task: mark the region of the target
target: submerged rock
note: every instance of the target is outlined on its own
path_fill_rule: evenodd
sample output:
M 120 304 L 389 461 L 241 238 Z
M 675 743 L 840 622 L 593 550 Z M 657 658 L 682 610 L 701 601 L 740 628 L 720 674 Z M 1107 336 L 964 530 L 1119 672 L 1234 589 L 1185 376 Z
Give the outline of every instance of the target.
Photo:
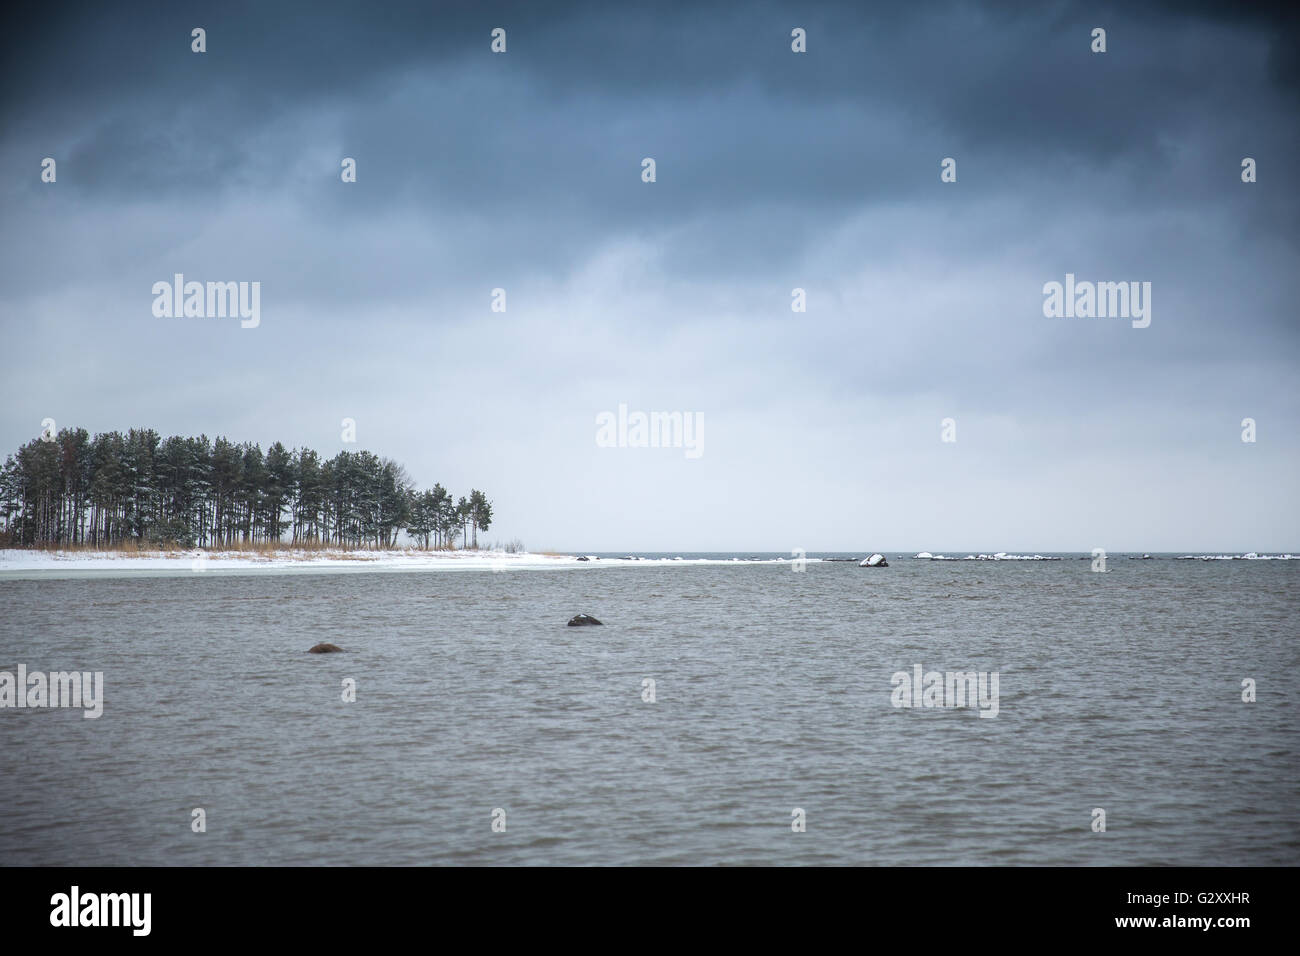
M 343 649 L 331 643 L 320 643 L 309 649 L 308 653 L 318 654 L 323 653 L 329 653 L 342 652 Z
M 591 626 L 596 625 L 603 626 L 602 622 L 586 614 L 578 614 L 569 621 L 567 626 Z
M 887 567 L 889 566 L 884 556 L 879 553 L 874 553 L 860 563 L 859 567 Z

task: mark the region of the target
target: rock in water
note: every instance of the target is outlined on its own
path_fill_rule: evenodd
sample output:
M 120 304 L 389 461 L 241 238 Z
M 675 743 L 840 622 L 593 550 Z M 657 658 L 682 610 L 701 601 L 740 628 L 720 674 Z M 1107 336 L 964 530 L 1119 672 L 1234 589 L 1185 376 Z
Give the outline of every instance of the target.
M 588 626 L 599 625 L 603 626 L 602 622 L 586 614 L 578 614 L 569 621 L 567 626 Z
M 860 563 L 859 567 L 887 567 L 889 566 L 884 556 L 879 553 L 874 553 Z
M 342 652 L 343 649 L 331 643 L 320 643 L 309 649 L 308 653 L 318 654 L 327 653 Z

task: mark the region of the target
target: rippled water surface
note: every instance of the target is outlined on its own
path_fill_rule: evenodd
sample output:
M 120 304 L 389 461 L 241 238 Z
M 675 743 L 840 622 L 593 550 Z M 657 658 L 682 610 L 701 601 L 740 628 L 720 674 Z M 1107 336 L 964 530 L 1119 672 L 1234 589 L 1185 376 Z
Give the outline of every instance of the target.
M 894 560 L 887 570 L 817 562 L 798 574 L 785 565 L 584 566 L 570 569 L 391 573 L 108 574 L 0 580 L 0 669 L 104 671 L 104 716 L 87 721 L 78 710 L 0 709 L 0 864 L 1300 864 L 1300 737 L 1297 702 L 1300 562 L 1120 561 L 1096 575 L 1087 561 L 985 563 Z M 999 671 L 999 715 L 982 720 L 974 710 L 894 708 L 890 675 L 918 664 L 929 670 Z M 604 628 L 565 627 L 578 611 L 603 619 Z M 191 809 L 205 808 L 207 833 L 191 833 Z M 345 654 L 307 655 L 320 640 L 343 646 Z M 1242 703 L 1242 679 L 1257 680 L 1258 702 Z M 1091 832 L 1092 808 L 1106 809 L 1107 832 Z M 806 811 L 807 832 L 791 832 L 793 808 Z M 356 679 L 356 702 L 341 701 L 343 679 Z M 506 811 L 506 833 L 491 830 L 494 808 Z M 656 702 L 642 702 L 643 679 L 655 680 Z

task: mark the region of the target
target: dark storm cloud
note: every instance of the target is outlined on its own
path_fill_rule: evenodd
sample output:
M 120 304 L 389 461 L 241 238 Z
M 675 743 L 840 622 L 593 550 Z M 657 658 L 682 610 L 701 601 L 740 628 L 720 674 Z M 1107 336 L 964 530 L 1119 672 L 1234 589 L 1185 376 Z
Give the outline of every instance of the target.
M 431 225 L 477 215 L 496 217 L 496 259 L 552 270 L 585 255 L 609 237 L 677 228 L 673 268 L 738 275 L 765 273 L 824 231 L 872 203 L 962 203 L 983 196 L 1049 194 L 1058 210 L 1073 200 L 1121 210 L 1165 207 L 1224 195 L 1236 178 L 1215 179 L 1247 149 L 1267 165 L 1295 154 L 1297 129 L 1276 123 L 1291 15 L 1210 5 L 1158 8 L 946 4 L 922 9 L 830 3 L 807 9 L 768 4 L 467 4 L 195 5 L 160 3 L 113 15 L 94 5 L 63 5 L 15 24 L 6 34 L 3 155 L 9 165 L 32 162 L 15 144 L 35 141 L 62 160 L 65 190 L 90 203 L 138 199 L 213 204 L 240 194 L 286 196 L 310 209 L 323 228 L 419 204 Z M 1294 194 L 1237 197 L 1254 228 L 1293 237 Z M 937 158 L 960 157 L 961 196 L 935 195 Z M 340 155 L 356 155 L 363 175 L 351 193 L 332 188 Z M 1099 58 L 1088 51 L 1087 30 L 1104 20 L 1116 53 Z M 4 202 L 15 205 L 41 189 L 31 176 L 11 176 Z M 509 26 L 509 56 L 486 56 L 487 31 L 494 23 Z M 787 33 L 794 22 L 810 29 L 810 55 L 790 56 Z M 662 165 L 654 192 L 640 188 L 638 161 L 649 154 Z M 209 30 L 209 53 L 190 54 L 187 31 L 197 23 Z
M 1283 23 L 1260 12 L 1233 17 L 1202 4 L 1193 15 L 1063 4 L 1017 10 L 950 3 L 921 10 L 830 4 L 808 9 L 718 4 L 226 5 L 216 9 L 167 3 L 114 16 L 95 6 L 54 7 L 53 19 L 32 19 L 7 31 L 3 109 L 9 130 L 58 129 L 64 116 L 95 130 L 77 153 L 96 191 L 115 181 L 124 190 L 203 189 L 238 178 L 247 136 L 303 110 L 342 110 L 392 186 L 424 184 L 427 192 L 472 204 L 549 189 L 557 197 L 616 203 L 616 156 L 632 162 L 656 148 L 694 192 L 684 198 L 724 204 L 774 187 L 800 200 L 835 202 L 918 188 L 932 177 L 907 174 L 920 166 L 929 174 L 935 148 L 966 149 L 976 162 L 1061 155 L 1097 163 L 1135 154 L 1156 163 L 1209 105 L 1238 125 L 1267 112 L 1286 91 L 1259 85 L 1257 74 L 1268 69 L 1276 85 L 1289 74 L 1278 63 L 1296 57 Z M 420 75 L 435 79 L 422 92 L 422 112 L 395 127 L 384 113 L 392 92 Z M 1118 55 L 1096 58 L 1088 51 L 1087 30 L 1104 19 Z M 487 31 L 499 23 L 510 30 L 510 56 L 486 59 Z M 812 31 L 809 56 L 789 56 L 788 31 L 796 22 Z M 199 23 L 209 31 L 209 53 L 195 58 L 188 50 L 188 30 Z M 140 155 L 156 157 L 155 176 L 134 175 Z M 1212 14 L 1229 26 L 1205 29 Z
M 63 159 L 64 189 L 94 203 L 134 197 L 211 205 L 239 191 L 293 197 L 321 220 L 322 230 L 419 203 L 432 227 L 473 215 L 495 216 L 494 259 L 551 270 L 577 260 L 610 237 L 678 227 L 671 266 L 689 272 L 761 275 L 795 254 L 807 238 L 874 202 L 953 202 L 934 193 L 937 157 L 961 157 L 961 197 L 1050 191 L 1057 206 L 1079 170 L 1109 170 L 1104 188 L 1076 198 L 1121 209 L 1175 204 L 1212 192 L 1213 170 L 1236 164 L 1243 140 L 1268 161 L 1295 146 L 1295 130 L 1262 121 L 1276 107 L 1258 84 L 1258 53 L 1278 45 L 1259 19 L 1245 34 L 1197 30 L 1197 17 L 1177 16 L 1158 22 L 1108 13 L 1112 41 L 1126 44 L 1124 56 L 1093 57 L 1086 48 L 1091 13 L 1065 5 L 1028 13 L 953 4 L 915 15 L 832 5 L 792 14 L 777 7 L 544 5 L 431 8 L 422 4 L 384 6 L 381 17 L 345 6 L 205 9 L 165 4 L 135 17 L 106 17 L 96 10 L 10 31 L 8 144 L 35 138 Z M 1296 211 L 1289 198 L 1251 196 L 1254 228 L 1287 231 Z M 356 155 L 363 175 L 352 194 L 332 188 L 340 155 Z M 508 57 L 485 56 L 488 24 L 509 24 L 512 47 Z M 639 187 L 639 160 L 649 154 L 663 165 L 653 193 Z M 812 30 L 810 56 L 788 54 L 790 23 Z M 197 22 L 209 30 L 209 53 L 197 58 L 188 50 L 188 29 Z M 1215 114 L 1219 143 L 1201 132 L 1207 107 Z M 40 191 L 30 177 L 13 177 L 23 194 Z

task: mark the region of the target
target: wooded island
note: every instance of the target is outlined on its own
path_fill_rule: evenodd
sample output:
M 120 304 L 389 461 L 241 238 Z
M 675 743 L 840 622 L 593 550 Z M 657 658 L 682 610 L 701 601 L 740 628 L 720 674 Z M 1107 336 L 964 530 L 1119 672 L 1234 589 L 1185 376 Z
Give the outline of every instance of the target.
M 326 461 L 309 448 L 289 450 L 278 440 L 263 453 L 258 444 L 175 436 L 163 439 L 150 428 L 91 435 L 85 428 L 63 429 L 24 444 L 0 469 L 0 547 L 92 546 L 110 548 L 132 544 L 220 549 L 260 543 L 289 546 L 392 547 L 403 529 L 423 548 L 452 548 L 458 539 L 477 548 L 477 531 L 490 529 L 492 505 L 477 488 L 458 500 L 438 483 L 430 490 L 418 491 L 400 464 L 367 451 L 343 451 Z

